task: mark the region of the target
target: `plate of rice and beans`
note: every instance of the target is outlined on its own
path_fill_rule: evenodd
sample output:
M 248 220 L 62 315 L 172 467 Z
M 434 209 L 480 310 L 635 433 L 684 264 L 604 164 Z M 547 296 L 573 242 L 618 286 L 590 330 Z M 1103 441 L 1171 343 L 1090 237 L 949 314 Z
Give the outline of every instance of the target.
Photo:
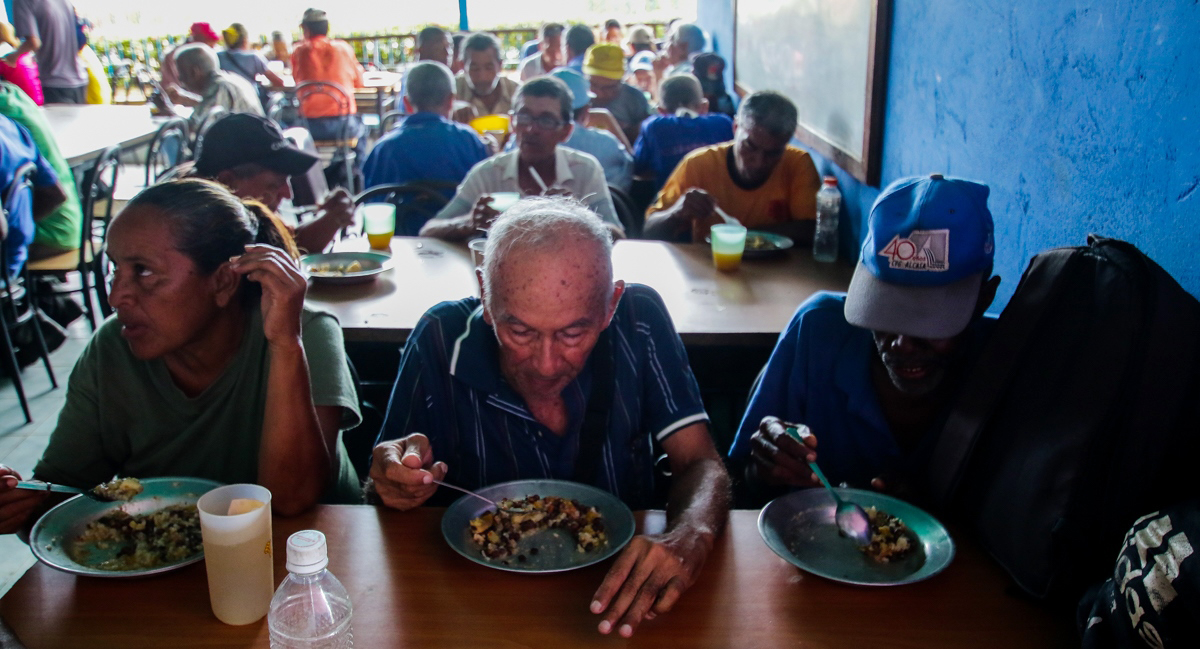
M 162 477 L 141 480 L 142 491 L 127 501 L 101 502 L 82 496 L 76 496 L 52 508 L 35 523 L 30 536 L 30 547 L 37 559 L 49 566 L 72 574 L 112 578 L 145 576 L 175 569 L 202 560 L 203 554 L 198 516 L 195 505 L 200 496 L 221 484 L 210 479 Z
M 843 583 L 878 586 L 908 584 L 926 579 L 944 570 L 955 556 L 955 545 L 945 528 L 933 516 L 910 504 L 882 493 L 838 487 L 838 495 L 861 506 L 867 511 L 872 534 L 870 544 L 860 548 L 851 540 L 840 535 L 835 519 L 836 503 L 824 489 L 816 488 L 792 492 L 769 503 L 761 512 L 758 523 L 760 534 L 770 549 L 783 559 L 807 572 Z

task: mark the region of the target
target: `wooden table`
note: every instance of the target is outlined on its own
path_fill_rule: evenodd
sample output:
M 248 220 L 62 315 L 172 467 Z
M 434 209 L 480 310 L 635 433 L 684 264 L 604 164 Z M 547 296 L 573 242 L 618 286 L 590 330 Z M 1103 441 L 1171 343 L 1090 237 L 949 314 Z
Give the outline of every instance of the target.
M 612 562 L 560 574 L 526 575 L 501 572 L 471 562 L 454 553 L 440 537 L 441 509 L 424 508 L 405 513 L 364 506 L 323 506 L 299 518 L 274 518 L 275 582 L 284 579 L 285 540 L 298 529 L 319 529 L 329 537 L 330 570 L 345 584 L 354 605 L 353 633 L 356 647 L 439 647 L 460 649 L 594 647 L 710 648 L 839 647 L 1063 647 L 1073 640 L 1069 621 L 1056 619 L 1029 603 L 1005 595 L 1006 577 L 976 547 L 963 547 L 945 572 L 921 583 L 895 588 L 851 587 L 808 575 L 775 556 L 760 539 L 756 527 L 757 511 L 736 510 L 697 581 L 670 613 L 644 623 L 630 640 L 597 633 L 598 618 L 587 610 L 593 593 Z M 0 614 L 31 649 L 73 647 L 136 649 L 140 647 L 268 647 L 266 620 L 240 627 L 224 626 L 211 613 L 202 563 L 151 578 L 120 580 L 75 577 L 37 564 L 0 601 Z M 652 530 L 662 528 L 662 512 L 639 513 L 638 520 Z
M 685 345 L 733 344 L 771 346 L 799 304 L 819 290 L 845 290 L 854 269 L 846 264 L 817 264 L 807 251 L 793 251 L 774 259 L 744 260 L 740 270 L 729 274 L 715 271 L 707 244 L 670 244 L 656 241 L 620 240 L 614 247 L 614 273 L 616 278 L 648 285 L 660 292 Z M 440 301 L 479 295 L 469 251 L 465 246 L 428 238 L 396 237 L 392 244 L 394 267 L 369 284 L 342 286 L 315 283 L 309 288 L 308 303 L 337 314 L 347 340 L 403 343 L 423 313 Z
M 150 142 L 159 125 L 151 115 L 149 105 L 55 105 L 43 106 L 44 113 L 62 153 L 71 167 L 78 167 L 96 158 L 107 148 L 114 145 L 129 147 Z

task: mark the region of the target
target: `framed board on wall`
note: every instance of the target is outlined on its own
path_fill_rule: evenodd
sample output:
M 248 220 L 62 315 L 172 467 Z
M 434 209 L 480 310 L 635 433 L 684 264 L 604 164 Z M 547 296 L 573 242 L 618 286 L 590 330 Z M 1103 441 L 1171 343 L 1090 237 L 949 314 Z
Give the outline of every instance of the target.
M 735 83 L 740 93 L 771 89 L 785 94 L 797 105 L 799 115 L 797 136 L 804 144 L 829 159 L 861 181 L 873 186 L 879 186 L 891 7 L 891 0 L 735 0 L 735 28 L 734 61 Z

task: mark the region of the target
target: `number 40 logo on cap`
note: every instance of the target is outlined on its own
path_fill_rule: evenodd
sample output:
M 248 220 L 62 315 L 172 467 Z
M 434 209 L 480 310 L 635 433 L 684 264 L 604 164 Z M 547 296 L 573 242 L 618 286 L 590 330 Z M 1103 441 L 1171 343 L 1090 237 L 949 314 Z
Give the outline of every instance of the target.
M 949 229 L 927 231 L 915 230 L 906 237 L 895 235 L 885 247 L 877 255 L 889 258 L 889 268 L 916 271 L 943 272 L 949 270 Z

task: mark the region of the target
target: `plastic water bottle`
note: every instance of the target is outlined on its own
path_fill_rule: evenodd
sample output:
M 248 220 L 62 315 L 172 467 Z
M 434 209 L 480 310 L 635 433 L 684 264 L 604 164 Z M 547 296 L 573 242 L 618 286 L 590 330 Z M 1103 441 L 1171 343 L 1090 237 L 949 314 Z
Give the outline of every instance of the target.
M 825 176 L 822 187 L 817 194 L 816 200 L 817 204 L 816 223 L 813 244 L 813 253 L 814 259 L 820 262 L 834 262 L 837 258 L 839 244 L 838 235 L 838 223 L 842 200 L 836 178 L 832 176 Z
M 326 539 L 322 532 L 306 529 L 291 535 L 287 543 L 287 567 L 289 574 L 272 598 L 268 616 L 270 643 L 271 649 L 349 649 L 353 647 L 351 620 L 352 616 L 352 605 L 347 592 L 338 579 L 326 569 L 328 563 Z

